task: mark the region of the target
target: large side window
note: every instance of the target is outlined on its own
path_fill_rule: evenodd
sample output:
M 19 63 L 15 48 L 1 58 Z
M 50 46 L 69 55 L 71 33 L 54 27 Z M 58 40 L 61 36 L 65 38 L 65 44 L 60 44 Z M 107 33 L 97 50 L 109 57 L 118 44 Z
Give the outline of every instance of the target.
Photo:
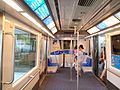
M 120 70 L 120 34 L 112 36 L 111 37 L 111 56 L 112 54 L 111 59 L 112 59 L 111 63 L 112 67 L 116 68 L 116 69 Z
M 15 81 L 17 80 L 29 71 L 34 67 L 35 67 L 36 55 L 36 36 L 30 33 L 16 28 L 15 31 L 15 64 L 14 77 L 14 81 Z

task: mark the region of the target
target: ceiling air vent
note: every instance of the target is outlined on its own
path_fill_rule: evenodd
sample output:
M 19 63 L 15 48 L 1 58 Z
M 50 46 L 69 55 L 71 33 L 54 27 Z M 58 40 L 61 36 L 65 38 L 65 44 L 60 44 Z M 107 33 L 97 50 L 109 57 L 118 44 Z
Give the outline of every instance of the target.
M 81 6 L 89 6 L 91 5 L 96 1 L 98 0 L 79 0 L 78 5 Z
M 73 22 L 80 22 L 82 20 L 80 19 L 72 19 Z

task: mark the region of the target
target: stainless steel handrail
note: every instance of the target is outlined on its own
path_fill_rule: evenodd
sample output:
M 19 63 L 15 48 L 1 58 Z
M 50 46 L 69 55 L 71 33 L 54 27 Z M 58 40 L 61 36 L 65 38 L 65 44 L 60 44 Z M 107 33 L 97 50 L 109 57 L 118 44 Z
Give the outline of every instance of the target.
M 13 49 L 12 56 L 13 68 L 12 75 L 12 79 L 10 81 L 4 82 L 2 83 L 5 84 L 12 84 L 14 80 L 14 53 L 15 49 L 14 48 L 14 43 L 13 45 L 14 41 L 14 36 L 12 32 L 8 32 L 10 33 L 5 33 L 5 35 L 9 35 L 13 37 L 13 43 L 12 41 L 13 46 L 12 44 Z
M 33 75 L 30 75 L 29 78 L 30 78 L 26 84 L 21 88 L 18 90 L 24 90 L 31 81 L 39 74 L 40 70 L 38 72 Z

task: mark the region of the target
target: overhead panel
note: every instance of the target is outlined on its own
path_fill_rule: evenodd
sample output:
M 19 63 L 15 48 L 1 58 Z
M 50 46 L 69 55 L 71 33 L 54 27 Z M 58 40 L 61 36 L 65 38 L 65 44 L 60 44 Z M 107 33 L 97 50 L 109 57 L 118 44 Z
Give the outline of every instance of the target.
M 27 5 L 30 6 L 30 7 L 33 11 L 39 7 L 46 2 L 43 1 L 45 0 L 24 0 Z
M 93 4 L 96 0 L 79 0 L 78 5 L 81 6 L 89 6 Z
M 49 14 L 48 8 L 47 8 L 46 4 L 41 5 L 37 10 L 36 8 L 35 12 L 42 20 L 48 16 Z
M 48 17 L 44 20 L 43 21 L 47 26 L 49 29 L 53 28 L 55 25 L 50 15 L 49 17 Z
M 54 35 L 57 31 L 56 27 L 55 27 L 51 29 L 51 30 Z
M 118 19 L 113 16 L 112 16 L 108 18 L 103 21 L 96 26 L 101 30 L 105 29 L 106 28 L 114 25 L 120 22 Z
M 24 1 L 36 14 L 43 22 L 52 32 L 51 28 L 52 29 L 54 27 L 55 27 L 54 31 L 58 30 L 57 29 L 55 26 L 55 24 L 49 12 L 49 10 L 44 0 L 24 0 Z
M 94 27 L 93 27 L 86 31 L 89 33 L 92 34 L 97 32 L 100 31 L 95 25 Z
M 106 27 L 107 29 L 107 25 L 104 23 L 102 22 L 98 24 L 97 27 L 101 30 L 105 29 Z
M 48 16 L 49 14 L 49 12 L 45 2 L 43 1 L 45 0 L 24 0 L 31 9 L 38 15 L 41 19 L 42 20 Z

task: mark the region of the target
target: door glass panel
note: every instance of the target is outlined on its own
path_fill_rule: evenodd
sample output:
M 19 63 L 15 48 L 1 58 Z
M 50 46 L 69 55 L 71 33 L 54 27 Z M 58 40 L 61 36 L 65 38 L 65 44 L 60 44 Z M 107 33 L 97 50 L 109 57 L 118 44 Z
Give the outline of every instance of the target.
M 106 49 L 105 44 L 105 35 L 99 35 L 98 39 L 99 37 L 98 41 L 99 39 L 98 48 L 99 46 L 98 52 L 99 57 L 98 55 L 99 58 L 98 61 L 98 76 L 101 77 L 102 73 L 103 72 L 106 60 L 106 54 L 105 56 L 106 52 L 105 47 Z
M 93 46 L 94 44 L 93 51 L 93 71 L 96 76 L 98 76 L 98 36 L 94 36 L 93 39 Z
M 19 29 L 15 29 L 15 63 L 14 78 L 14 82 L 17 80 L 29 71 L 34 67 L 35 67 L 36 51 L 36 36 L 30 33 Z

